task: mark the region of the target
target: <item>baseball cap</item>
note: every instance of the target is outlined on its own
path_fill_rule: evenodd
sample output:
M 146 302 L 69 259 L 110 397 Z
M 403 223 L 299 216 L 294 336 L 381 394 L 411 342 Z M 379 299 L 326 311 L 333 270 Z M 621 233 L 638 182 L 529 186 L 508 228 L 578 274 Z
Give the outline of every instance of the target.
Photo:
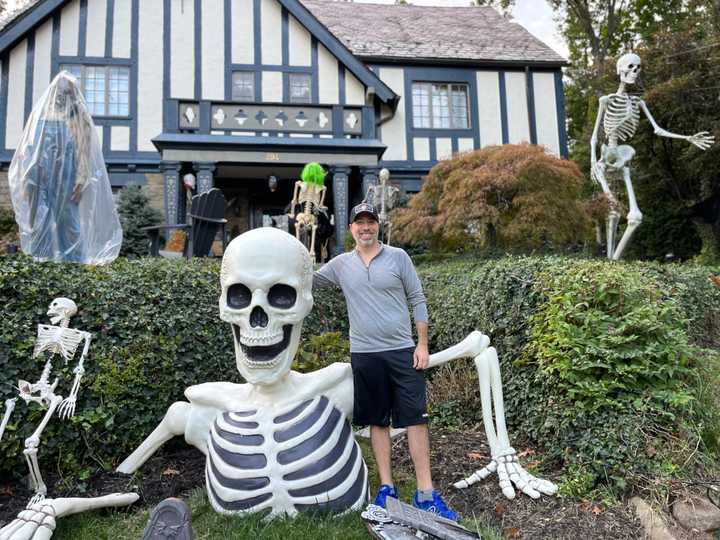
M 364 202 L 357 205 L 351 210 L 350 217 L 350 223 L 352 223 L 362 214 L 370 214 L 375 221 L 379 221 L 378 214 L 374 206 Z

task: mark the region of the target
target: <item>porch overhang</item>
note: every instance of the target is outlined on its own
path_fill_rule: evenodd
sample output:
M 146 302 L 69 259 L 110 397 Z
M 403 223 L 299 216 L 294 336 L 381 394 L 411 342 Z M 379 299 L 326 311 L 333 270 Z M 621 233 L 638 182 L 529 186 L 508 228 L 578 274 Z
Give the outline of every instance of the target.
M 185 133 L 163 133 L 152 140 L 161 155 L 163 161 L 222 162 L 277 164 L 303 164 L 314 161 L 329 165 L 371 167 L 377 166 L 380 158 L 387 147 L 380 140 L 372 139 L 305 138 L 253 136 L 216 135 Z

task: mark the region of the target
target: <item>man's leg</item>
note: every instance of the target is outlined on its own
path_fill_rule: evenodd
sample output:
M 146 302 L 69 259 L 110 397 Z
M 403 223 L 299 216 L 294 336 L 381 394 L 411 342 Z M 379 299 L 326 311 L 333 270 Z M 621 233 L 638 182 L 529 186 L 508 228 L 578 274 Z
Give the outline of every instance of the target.
M 407 434 L 409 447 L 415 470 L 417 486 L 418 491 L 433 490 L 430 465 L 429 432 L 427 424 L 407 426 Z
M 391 444 L 389 427 L 377 426 L 370 426 L 371 443 L 377 466 L 381 484 L 393 485 L 391 465 Z

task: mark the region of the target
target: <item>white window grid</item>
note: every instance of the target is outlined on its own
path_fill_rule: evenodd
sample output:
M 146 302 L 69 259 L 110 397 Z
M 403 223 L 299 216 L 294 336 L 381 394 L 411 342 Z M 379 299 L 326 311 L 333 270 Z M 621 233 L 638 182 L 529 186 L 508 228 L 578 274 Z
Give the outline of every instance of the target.
M 62 65 L 61 68 L 71 73 L 78 80 L 90 113 L 94 116 L 114 116 L 125 117 L 129 116 L 129 68 L 125 67 L 105 66 L 92 66 L 77 64 Z
M 414 128 L 437 129 L 470 129 L 469 108 L 469 93 L 467 84 L 435 83 L 418 82 L 413 84 L 412 88 L 413 124 Z
M 288 75 L 289 79 L 289 88 L 290 94 L 289 99 L 291 103 L 312 103 L 311 76 L 308 74 L 303 74 L 291 73 Z
M 232 73 L 232 97 L 233 101 L 254 101 L 255 95 L 255 74 L 252 72 L 237 71 Z

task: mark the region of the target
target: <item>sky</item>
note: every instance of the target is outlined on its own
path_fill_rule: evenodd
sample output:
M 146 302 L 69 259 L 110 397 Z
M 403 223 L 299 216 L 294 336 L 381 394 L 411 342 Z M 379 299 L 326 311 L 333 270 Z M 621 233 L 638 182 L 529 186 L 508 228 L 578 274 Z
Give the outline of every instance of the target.
M 515 0 L 515 5 L 512 10 L 513 19 L 564 57 L 568 58 L 568 49 L 558 30 L 553 18 L 553 11 L 546 0 Z M 470 0 L 407 0 L 414 5 L 451 6 L 466 6 L 470 5 Z M 354 0 L 355 2 L 392 4 L 395 0 Z
M 557 26 L 553 19 L 553 12 L 546 0 L 516 0 L 512 12 L 515 21 L 519 23 L 533 34 L 566 58 L 568 54 L 567 46 L 557 30 Z M 409 0 L 410 4 L 419 5 L 450 6 L 466 6 L 470 4 L 470 0 Z M 394 0 L 353 0 L 357 2 L 370 3 L 394 3 Z M 8 8 L 12 9 L 16 3 L 20 3 L 24 0 L 7 0 Z

